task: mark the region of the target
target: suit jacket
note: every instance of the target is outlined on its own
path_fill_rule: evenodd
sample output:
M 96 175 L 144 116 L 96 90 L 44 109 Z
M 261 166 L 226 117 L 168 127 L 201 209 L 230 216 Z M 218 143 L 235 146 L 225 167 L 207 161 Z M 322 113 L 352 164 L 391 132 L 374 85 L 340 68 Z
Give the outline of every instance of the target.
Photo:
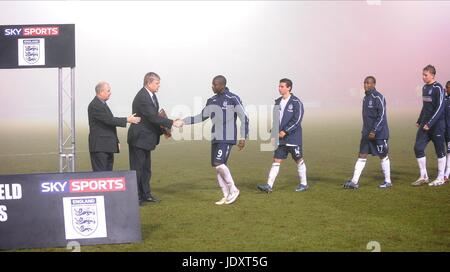
M 154 150 L 160 141 L 160 137 L 163 133 L 161 126 L 171 129 L 173 121 L 158 115 L 159 106 L 154 104 L 150 95 L 146 89 L 142 88 L 135 97 L 132 104 L 132 112 L 137 114 L 135 115 L 142 118 L 140 124 L 131 124 L 131 125 L 128 131 L 128 144 L 145 150 Z
M 116 127 L 126 127 L 127 123 L 127 118 L 125 117 L 122 118 L 114 117 L 111 111 L 108 106 L 104 103 L 96 96 L 91 102 L 88 107 L 89 129 L 90 129 L 89 136 L 89 152 L 97 152 L 118 153 L 119 151 L 118 145 L 119 141 L 117 136 L 117 132 Z

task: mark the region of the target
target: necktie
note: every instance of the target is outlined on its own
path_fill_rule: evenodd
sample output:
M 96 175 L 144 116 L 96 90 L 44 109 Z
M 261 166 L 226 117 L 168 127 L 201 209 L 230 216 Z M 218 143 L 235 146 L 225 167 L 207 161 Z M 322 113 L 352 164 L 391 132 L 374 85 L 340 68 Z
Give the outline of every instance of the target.
M 159 108 L 159 105 L 158 100 L 155 94 L 153 94 L 153 101 L 158 111 Z

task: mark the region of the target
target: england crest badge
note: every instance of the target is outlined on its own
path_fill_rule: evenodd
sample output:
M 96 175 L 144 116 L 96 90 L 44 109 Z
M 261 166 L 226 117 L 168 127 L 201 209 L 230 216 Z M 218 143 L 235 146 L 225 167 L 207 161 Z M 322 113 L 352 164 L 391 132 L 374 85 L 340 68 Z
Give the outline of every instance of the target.
M 40 41 L 37 39 L 32 39 L 28 40 L 24 40 L 23 45 L 23 56 L 26 62 L 30 64 L 34 64 L 35 63 L 39 60 L 40 54 Z
M 45 65 L 45 39 L 41 38 L 31 38 L 29 39 L 18 39 L 18 64 L 21 66 Z
M 72 208 L 72 224 L 75 230 L 80 234 L 84 236 L 88 236 L 93 233 L 94 233 L 97 228 L 98 224 L 98 215 L 96 199 L 94 198 L 88 198 L 84 199 L 80 199 L 76 200 L 77 199 L 71 201 Z
M 100 238 L 102 237 L 106 237 L 106 225 L 104 203 L 104 196 L 93 196 L 91 197 L 79 197 L 63 198 L 64 216 L 66 235 L 66 239 Z

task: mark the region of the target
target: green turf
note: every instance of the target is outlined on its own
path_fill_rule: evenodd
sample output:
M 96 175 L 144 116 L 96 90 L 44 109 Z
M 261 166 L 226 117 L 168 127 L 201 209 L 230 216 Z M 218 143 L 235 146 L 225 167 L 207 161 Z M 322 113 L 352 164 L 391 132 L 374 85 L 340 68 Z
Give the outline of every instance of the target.
M 81 251 L 366 251 L 367 242 L 376 241 L 380 243 L 382 251 L 450 251 L 450 185 L 430 189 L 427 185 L 416 189 L 409 184 L 419 176 L 412 148 L 415 135 L 414 116 L 404 116 L 390 119 L 391 133 L 390 148 L 393 188 L 389 190 L 382 190 L 376 187 L 383 179 L 378 158 L 370 157 L 363 173 L 359 190 L 342 190 L 342 183 L 351 176 L 358 149 L 360 126 L 360 117 L 348 118 L 345 125 L 330 118 L 317 122 L 306 119 L 304 126 L 304 152 L 310 186 L 310 191 L 300 193 L 293 191 L 298 183 L 296 168 L 291 158 L 283 163 L 272 194 L 265 194 L 256 190 L 256 184 L 265 182 L 271 163 L 272 152 L 260 152 L 258 141 L 250 141 L 244 151 L 232 150 L 229 166 L 241 193 L 235 204 L 217 207 L 214 202 L 221 198 L 221 191 L 215 179 L 215 172 L 210 166 L 210 143 L 206 141 L 182 142 L 164 141 L 153 154 L 153 193 L 163 201 L 156 205 L 149 204 L 141 208 L 141 217 L 143 242 L 136 244 L 83 246 Z M 35 142 L 27 142 L 29 135 L 22 134 L 13 136 L 3 134 L 3 154 L 54 151 L 57 140 L 52 129 L 34 132 Z M 14 156 L 0 155 L 0 174 L 56 171 L 57 160 L 55 155 L 31 156 Z M 128 170 L 128 150 L 123 146 L 123 153 L 116 155 L 116 170 Z M 436 161 L 431 144 L 427 150 L 429 175 L 434 179 L 436 171 Z M 88 152 L 80 152 L 78 156 L 77 171 L 89 170 Z M 86 150 L 86 130 L 78 131 L 79 150 Z M 39 251 L 67 251 L 63 248 L 51 249 L 33 249 Z M 122 129 L 119 137 L 125 142 L 126 130 Z

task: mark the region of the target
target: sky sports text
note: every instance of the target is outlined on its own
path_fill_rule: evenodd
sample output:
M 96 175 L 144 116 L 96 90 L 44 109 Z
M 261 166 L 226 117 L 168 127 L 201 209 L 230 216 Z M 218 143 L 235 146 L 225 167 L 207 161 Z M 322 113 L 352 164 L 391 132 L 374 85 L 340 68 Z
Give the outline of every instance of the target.
M 94 179 L 96 178 L 80 179 L 63 180 L 55 181 L 44 181 L 40 183 L 40 193 L 84 193 L 103 192 L 126 191 L 126 181 L 124 177 L 116 177 L 114 178 L 104 178 Z
M 12 28 L 8 28 L 4 29 L 4 33 L 3 31 L 4 36 L 24 36 L 28 37 L 39 36 L 58 36 L 59 34 L 59 27 L 55 26 L 44 27 L 40 27 L 34 26 L 36 27 L 28 27 Z

